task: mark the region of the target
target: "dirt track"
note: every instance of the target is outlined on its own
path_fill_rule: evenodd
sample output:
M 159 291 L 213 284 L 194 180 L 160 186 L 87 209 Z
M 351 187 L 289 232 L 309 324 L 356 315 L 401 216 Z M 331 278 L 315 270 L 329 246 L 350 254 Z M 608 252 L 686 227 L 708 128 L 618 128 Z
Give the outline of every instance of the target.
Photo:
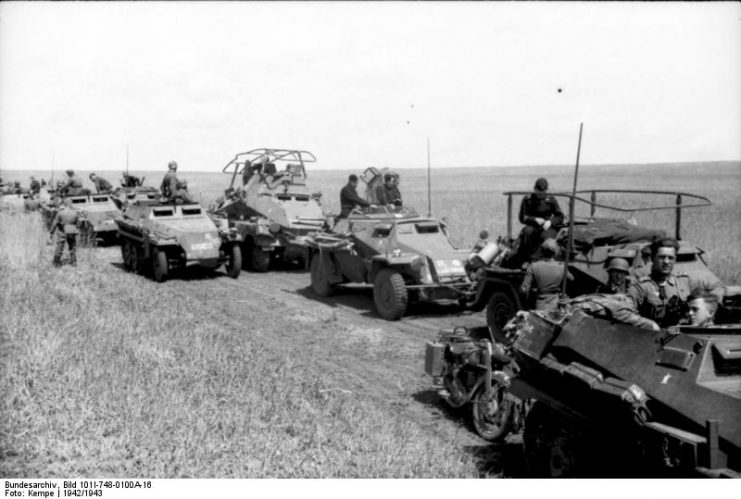
M 267 347 L 287 350 L 294 358 L 309 359 L 322 373 L 328 373 L 338 390 L 357 394 L 415 423 L 439 438 L 476 456 L 480 472 L 487 475 L 522 476 L 520 436 L 510 436 L 505 444 L 493 445 L 477 436 L 467 423 L 467 411 L 451 411 L 442 403 L 424 370 L 424 342 L 437 338 L 439 329 L 459 325 L 482 325 L 485 319 L 482 313 L 463 312 L 454 307 L 430 306 L 411 308 L 402 320 L 394 322 L 385 321 L 375 313 L 371 290 L 345 289 L 328 298 L 320 298 L 311 291 L 309 272 L 293 270 L 272 270 L 267 273 L 242 272 L 237 280 L 228 278 L 223 271 L 207 272 L 189 269 L 176 273 L 167 283 L 159 284 L 144 276 L 139 276 L 143 287 L 162 288 L 212 305 L 216 317 L 229 330 L 257 335 Z M 98 255 L 123 271 L 119 263 L 121 259 L 118 247 L 97 249 Z

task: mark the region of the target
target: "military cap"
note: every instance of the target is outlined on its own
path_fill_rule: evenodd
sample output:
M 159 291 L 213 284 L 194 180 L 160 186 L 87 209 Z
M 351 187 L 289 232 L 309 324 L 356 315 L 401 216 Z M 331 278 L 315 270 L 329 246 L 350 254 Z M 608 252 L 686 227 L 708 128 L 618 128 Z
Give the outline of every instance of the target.
M 618 270 L 629 274 L 629 263 L 624 259 L 619 257 L 615 257 L 611 259 L 607 269 L 608 273 L 609 271 Z
M 548 189 L 548 183 L 547 179 L 543 178 L 538 178 L 535 183 L 534 188 L 537 191 L 547 191 Z
M 554 238 L 548 238 L 542 243 L 541 247 L 544 252 L 549 252 L 553 254 L 554 255 L 559 252 L 558 251 L 559 249 L 558 244 Z

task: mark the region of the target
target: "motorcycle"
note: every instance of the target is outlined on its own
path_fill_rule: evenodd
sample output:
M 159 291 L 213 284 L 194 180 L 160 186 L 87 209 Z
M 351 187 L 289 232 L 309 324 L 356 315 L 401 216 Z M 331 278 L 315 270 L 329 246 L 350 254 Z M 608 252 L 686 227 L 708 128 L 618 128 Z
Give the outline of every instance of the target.
M 457 327 L 451 330 L 447 329 L 440 331 L 437 341 L 427 342 L 425 357 L 425 372 L 433 378 L 434 385 L 440 387 L 439 394 L 445 403 L 452 408 L 459 408 L 469 404 L 471 422 L 476 433 L 486 440 L 494 442 L 501 441 L 510 433 L 520 431 L 524 417 L 522 402 L 507 391 L 511 370 L 511 360 L 507 355 L 504 346 L 491 341 L 488 327 L 475 328 Z

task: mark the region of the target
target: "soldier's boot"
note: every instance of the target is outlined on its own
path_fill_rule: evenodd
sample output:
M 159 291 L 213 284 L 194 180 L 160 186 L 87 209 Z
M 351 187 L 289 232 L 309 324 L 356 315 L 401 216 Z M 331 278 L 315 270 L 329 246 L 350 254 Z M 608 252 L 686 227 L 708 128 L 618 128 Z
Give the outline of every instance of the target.
M 68 244 L 70 255 L 70 262 L 72 266 L 77 266 L 76 253 L 76 236 L 77 235 L 73 234 L 68 236 Z
M 65 239 L 62 235 L 56 233 L 55 247 L 55 251 L 53 261 L 54 266 L 58 267 L 62 265 L 61 257 L 64 249 L 64 245 Z

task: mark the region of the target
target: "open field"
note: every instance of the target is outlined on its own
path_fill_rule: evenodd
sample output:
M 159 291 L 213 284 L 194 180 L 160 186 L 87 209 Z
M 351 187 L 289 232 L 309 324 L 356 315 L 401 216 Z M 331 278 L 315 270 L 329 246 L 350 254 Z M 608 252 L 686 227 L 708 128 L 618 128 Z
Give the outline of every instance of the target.
M 0 475 L 8 477 L 317 477 L 440 477 L 523 476 L 518 439 L 491 447 L 471 432 L 460 414 L 443 409 L 423 372 L 424 342 L 435 337 L 437 329 L 454 324 L 483 322 L 483 316 L 438 308 L 412 310 L 410 316 L 394 324 L 377 318 L 368 292 L 352 292 L 327 300 L 312 296 L 307 273 L 286 270 L 263 274 L 244 273 L 235 281 L 222 272 L 182 274 L 163 284 L 123 271 L 118 247 L 80 249 L 78 267 L 51 267 L 52 252 L 37 214 L 0 213 L 0 391 Z M 714 206 L 684 214 L 683 236 L 707 250 L 711 269 L 726 282 L 741 283 L 741 195 L 741 164 L 713 164 L 583 168 L 579 188 L 636 188 L 686 191 L 710 197 Z M 505 190 L 528 190 L 537 176 L 548 176 L 553 190 L 569 190 L 572 181 L 570 167 L 433 170 L 433 213 L 448 220 L 454 241 L 463 247 L 471 245 L 482 227 L 496 235 L 505 231 Z M 426 180 L 424 170 L 402 171 L 402 190 L 406 204 L 426 212 Z M 328 209 L 337 211 L 337 195 L 349 172 L 317 171 L 310 180 L 324 195 Z M 226 177 L 215 173 L 185 174 L 193 191 L 210 203 L 226 185 Z M 672 230 L 670 214 L 637 219 L 640 223 Z M 162 174 L 146 173 L 152 184 L 158 184 Z

